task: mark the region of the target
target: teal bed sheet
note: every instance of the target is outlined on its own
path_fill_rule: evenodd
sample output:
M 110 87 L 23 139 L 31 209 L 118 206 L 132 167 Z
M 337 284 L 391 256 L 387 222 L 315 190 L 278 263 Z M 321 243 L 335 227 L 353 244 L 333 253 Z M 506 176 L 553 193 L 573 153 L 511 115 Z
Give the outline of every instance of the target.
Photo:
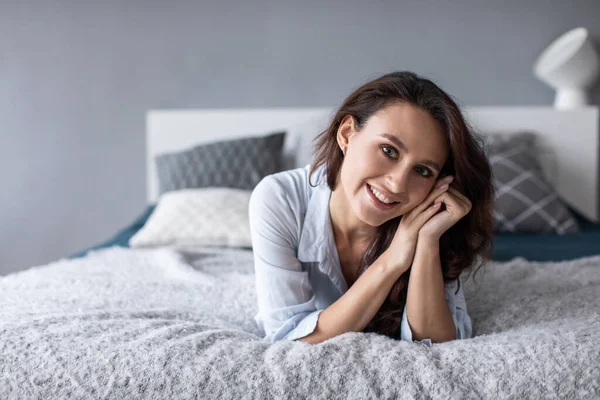
M 531 261 L 562 261 L 589 256 L 600 255 L 600 224 L 591 222 L 573 210 L 571 210 L 580 224 L 581 231 L 576 233 L 562 235 L 552 234 L 499 233 L 494 235 L 494 241 L 493 260 L 506 261 L 516 257 L 523 257 Z
M 143 227 L 146 222 L 155 208 L 155 203 L 147 206 L 143 213 L 139 216 L 128 226 L 124 228 L 108 239 L 93 246 L 80 251 L 70 256 L 69 258 L 77 258 L 85 256 L 89 251 L 104 248 L 115 246 L 124 247 L 130 247 L 128 243 L 130 238 Z

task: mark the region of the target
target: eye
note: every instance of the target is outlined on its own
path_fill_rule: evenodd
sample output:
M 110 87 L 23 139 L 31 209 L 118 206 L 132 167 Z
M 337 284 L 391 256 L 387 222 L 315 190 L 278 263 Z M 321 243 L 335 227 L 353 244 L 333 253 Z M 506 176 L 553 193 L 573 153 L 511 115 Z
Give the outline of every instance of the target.
M 419 175 L 420 175 L 424 177 L 429 177 L 433 176 L 433 174 L 428 168 L 420 167 L 416 167 L 415 169 Z
M 382 145 L 381 148 L 383 152 L 388 158 L 395 159 L 394 155 L 398 152 L 393 147 L 385 145 Z M 433 172 L 430 169 L 423 167 L 420 166 L 415 168 L 415 169 L 419 175 L 424 177 L 429 178 L 433 176 Z
M 383 152 L 387 157 L 392 158 L 396 158 L 392 155 L 398 152 L 392 147 L 386 145 L 382 145 L 381 147 Z

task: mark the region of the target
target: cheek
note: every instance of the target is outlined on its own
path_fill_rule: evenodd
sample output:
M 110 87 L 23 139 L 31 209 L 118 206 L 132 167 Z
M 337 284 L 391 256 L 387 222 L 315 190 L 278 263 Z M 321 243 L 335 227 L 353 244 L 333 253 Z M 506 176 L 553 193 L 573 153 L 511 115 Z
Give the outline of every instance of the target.
M 430 182 L 425 182 L 420 178 L 416 178 L 420 180 L 411 185 L 409 192 L 409 202 L 411 209 L 422 203 L 427 197 L 431 191 L 433 186 Z
M 362 177 L 374 175 L 379 175 L 384 173 L 388 170 L 388 165 L 386 165 L 384 160 L 374 154 L 370 153 L 364 153 L 351 160 L 352 164 L 351 168 L 353 172 L 357 178 Z
M 360 191 L 366 180 L 372 179 L 381 175 L 385 172 L 385 164 L 382 164 L 380 159 L 368 154 L 355 154 L 355 157 L 350 158 L 345 161 L 342 170 L 343 181 L 347 190 L 351 191 L 358 190 Z

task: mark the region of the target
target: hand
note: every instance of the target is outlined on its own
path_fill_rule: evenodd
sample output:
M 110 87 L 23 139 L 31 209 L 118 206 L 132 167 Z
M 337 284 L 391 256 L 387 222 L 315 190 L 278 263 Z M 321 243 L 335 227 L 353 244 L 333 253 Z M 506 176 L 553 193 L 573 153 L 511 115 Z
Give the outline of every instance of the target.
M 429 240 L 439 240 L 442 235 L 451 227 L 462 218 L 469 213 L 472 207 L 472 202 L 454 187 L 449 185 L 448 190 L 436 197 L 434 203 L 444 203 L 446 208 L 428 220 L 421 228 L 419 232 L 419 238 L 425 238 Z
M 417 240 L 422 227 L 441 209 L 441 202 L 434 205 L 434 200 L 442 198 L 448 189 L 453 177 L 449 176 L 439 180 L 424 201 L 409 212 L 403 215 L 390 245 L 382 255 L 392 268 L 396 269 L 401 273 L 405 272 L 412 264 L 416 248 Z M 433 227 L 437 229 L 439 222 Z

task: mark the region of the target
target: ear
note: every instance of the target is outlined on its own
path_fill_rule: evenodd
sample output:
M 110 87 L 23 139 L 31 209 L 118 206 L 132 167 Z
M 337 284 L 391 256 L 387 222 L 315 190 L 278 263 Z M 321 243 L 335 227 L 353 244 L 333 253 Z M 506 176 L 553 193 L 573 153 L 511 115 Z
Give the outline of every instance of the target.
M 342 120 L 338 128 L 337 133 L 337 141 L 340 148 L 344 149 L 348 146 L 350 137 L 355 133 L 355 121 L 354 117 L 350 115 L 346 115 Z

